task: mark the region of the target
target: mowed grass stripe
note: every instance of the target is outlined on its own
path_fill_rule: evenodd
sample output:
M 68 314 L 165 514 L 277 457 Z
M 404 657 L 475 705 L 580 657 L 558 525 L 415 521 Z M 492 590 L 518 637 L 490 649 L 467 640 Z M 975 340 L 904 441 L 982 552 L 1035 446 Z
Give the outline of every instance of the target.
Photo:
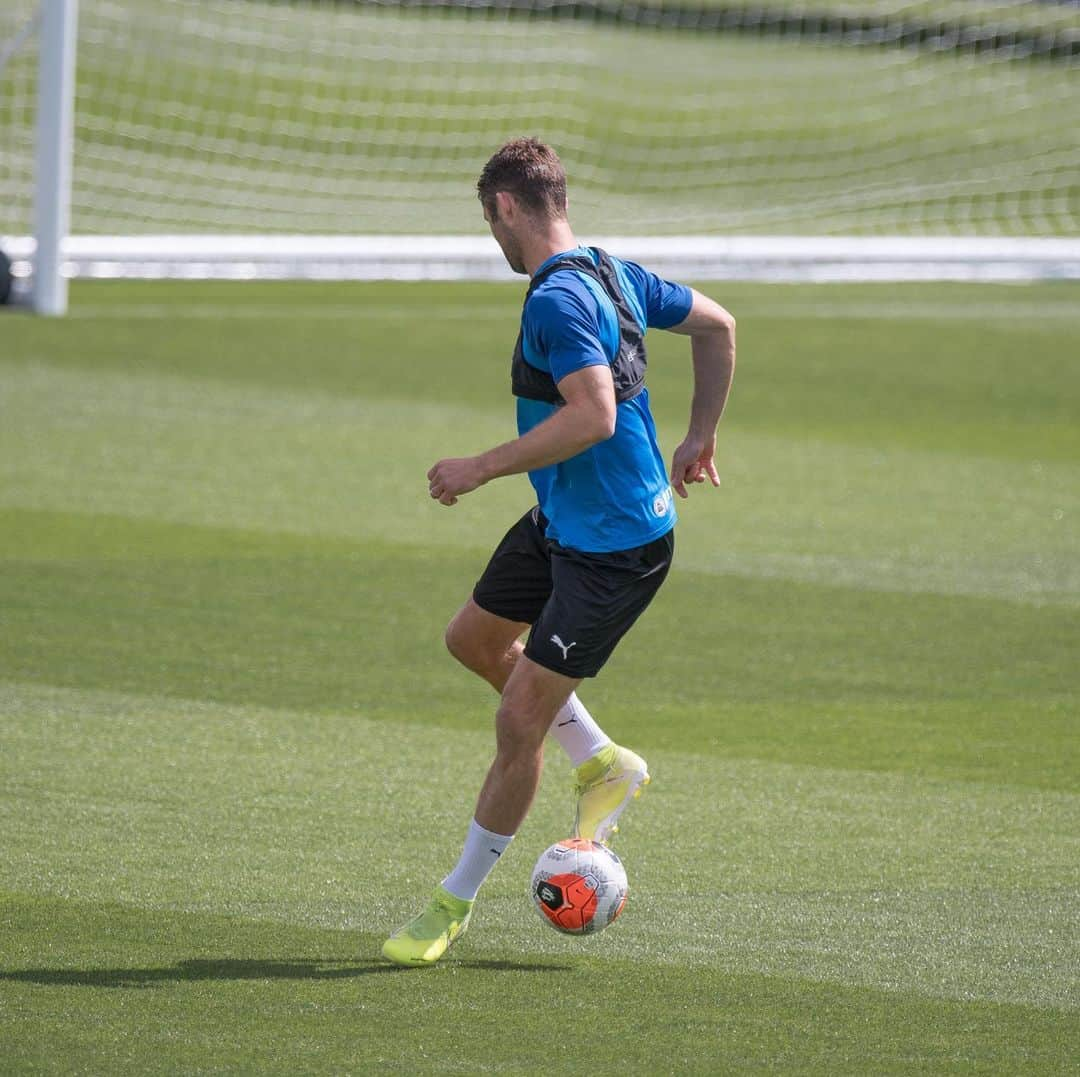
M 1072 360 L 1080 339 L 1080 318 L 1034 316 L 1017 303 L 1076 308 L 1075 286 L 978 287 L 961 285 L 773 286 L 720 283 L 703 287 L 725 301 L 740 319 L 740 369 L 724 435 L 736 430 L 809 442 L 823 441 L 889 451 L 895 448 L 942 455 L 1075 465 L 1080 456 L 1080 368 Z M 169 299 L 178 304 L 175 318 L 70 322 L 12 318 L 3 356 L 14 361 L 37 359 L 85 370 L 187 376 L 249 386 L 479 408 L 509 422 L 508 357 L 516 331 L 522 291 L 520 284 L 156 285 L 88 283 L 73 289 L 76 312 L 81 300 L 101 307 L 139 300 L 161 306 Z M 680 438 L 688 406 L 686 341 L 669 334 L 650 335 L 652 403 L 665 437 Z M 929 321 L 905 314 L 906 305 L 954 306 L 960 316 Z M 287 316 L 260 324 L 239 314 L 250 305 L 274 307 Z M 184 305 L 221 305 L 222 317 L 184 320 Z M 990 305 L 1010 314 L 1007 318 L 969 318 L 963 313 Z M 896 310 L 876 323 L 859 310 L 884 304 Z M 803 317 L 771 317 L 773 307 L 806 309 Z M 839 316 L 850 307 L 851 317 L 814 317 L 817 307 Z M 319 316 L 328 305 L 342 309 L 340 318 Z M 477 307 L 475 321 L 459 315 Z
M 810 305 L 776 303 L 755 314 L 772 319 L 795 320 L 893 320 L 902 318 L 945 323 L 964 322 L 1010 322 L 1019 317 L 1036 323 L 1036 329 L 1057 330 L 1056 322 L 1075 323 L 1080 321 L 1080 309 L 1072 305 L 1058 304 L 992 305 L 958 308 L 951 304 L 912 304 L 879 302 L 875 304 L 851 305 L 846 304 Z M 68 316 L 75 321 L 112 321 L 175 320 L 177 308 L 171 304 L 132 304 L 128 305 L 85 307 L 72 310 Z M 231 311 L 220 305 L 185 306 L 184 320 L 293 322 L 297 313 L 281 306 L 247 306 Z M 506 324 L 508 312 L 504 306 L 478 306 L 465 309 L 455 306 L 430 308 L 432 315 L 444 320 L 473 322 L 487 318 Z M 356 307 L 328 305 L 304 312 L 304 321 L 339 321 L 357 317 Z M 365 318 L 393 321 L 414 313 L 410 306 L 391 306 L 365 312 Z
M 71 282 L 69 315 L 76 318 L 110 310 L 170 312 L 173 320 L 179 322 L 189 309 L 206 311 L 219 310 L 222 318 L 245 317 L 246 309 L 286 310 L 298 317 L 318 316 L 321 311 L 336 310 L 352 318 L 361 312 L 375 316 L 379 310 L 415 312 L 419 305 L 440 312 L 478 310 L 480 318 L 501 314 L 513 318 L 519 310 L 527 283 L 525 277 L 508 272 L 507 282 L 417 281 L 327 281 L 101 280 L 79 279 Z M 792 283 L 727 280 L 693 283 L 726 296 L 737 308 L 766 312 L 773 309 L 824 309 L 830 306 L 844 310 L 934 310 L 942 321 L 967 320 L 971 312 L 1009 312 L 1022 317 L 1056 311 L 1080 319 L 1080 291 L 1075 281 L 1061 280 L 998 282 L 898 282 Z M 597 238 L 581 234 L 582 243 L 601 242 Z
M 699 287 L 721 297 L 742 318 L 760 320 L 784 319 L 893 321 L 914 319 L 950 324 L 1022 322 L 1026 332 L 1037 332 L 1044 323 L 1066 322 L 1080 332 L 1080 289 L 1072 282 L 985 284 L 750 284 L 736 281 L 700 282 Z M 182 320 L 246 321 L 251 320 L 294 321 L 412 320 L 421 304 L 429 319 L 493 323 L 512 328 L 519 310 L 524 281 L 501 284 L 466 284 L 443 282 L 350 283 L 184 282 Z M 68 320 L 160 320 L 177 322 L 179 313 L 176 301 L 163 301 L 161 282 L 108 283 L 83 281 L 74 283 Z
M 9 957 L 0 973 L 0 992 L 11 1004 L 0 1034 L 8 1065 L 35 1072 L 64 1072 L 66 1059 L 94 1071 L 354 1072 L 359 1069 L 417 1073 L 515 1073 L 587 1067 L 593 1073 L 659 1072 L 708 1073 L 766 1069 L 809 1074 L 949 1072 L 980 1073 L 1065 1071 L 1078 1048 L 1076 1029 L 1053 1011 L 1027 1006 L 925 999 L 916 993 L 825 985 L 802 979 L 660 965 L 643 975 L 640 962 L 595 954 L 476 956 L 463 939 L 453 962 L 424 974 L 395 970 L 366 956 L 379 936 L 202 914 L 150 911 L 107 903 L 47 900 L 0 894 Z M 50 956 L 43 960 L 38 941 L 46 933 L 51 941 Z
M 445 402 L 364 395 L 364 379 L 357 373 L 351 394 L 250 384 L 170 373 L 80 369 L 39 361 L 5 363 L 4 423 L 0 431 L 0 505 L 16 508 L 110 513 L 193 524 L 389 541 L 423 535 L 446 547 L 488 548 L 533 499 L 524 478 L 489 485 L 449 512 L 427 499 L 425 471 L 439 457 L 497 443 L 514 435 L 507 405 L 470 407 L 453 397 Z M 1039 603 L 1080 604 L 1080 548 L 1074 523 L 1080 514 L 1080 470 L 1075 463 L 968 457 L 898 446 L 883 449 L 740 430 L 725 428 L 720 461 L 726 483 L 720 493 L 699 489 L 685 509 L 681 562 L 696 570 L 880 589 L 994 597 Z M 668 447 L 681 435 L 669 425 L 662 430 Z
M 1080 1008 L 1074 981 L 1080 935 L 1076 836 L 1080 831 L 1080 796 L 1018 788 L 747 761 L 721 761 L 685 752 L 652 752 L 657 785 L 631 814 L 618 843 L 634 887 L 627 915 L 616 931 L 583 945 L 548 931 L 531 910 L 525 890 L 533 857 L 566 829 L 571 811 L 567 764 L 553 747 L 550 772 L 536 807 L 487 888 L 466 954 L 481 959 L 578 956 L 769 974 L 948 998 L 1028 1004 L 1065 1011 Z M 487 727 L 436 739 L 415 724 L 115 693 L 80 692 L 8 682 L 0 690 L 20 768 L 4 763 L 4 817 L 11 823 L 0 888 L 79 900 L 274 919 L 294 925 L 374 932 L 398 920 L 454 854 L 464 821 L 493 744 Z
M 0 669 L 8 677 L 79 688 L 108 689 L 408 720 L 453 731 L 474 729 L 492 713 L 490 691 L 452 662 L 442 644 L 442 628 L 467 595 L 487 553 L 413 542 L 351 542 L 74 514 L 0 511 L 3 558 L 0 562 Z M 640 746 L 673 749 L 689 742 L 709 754 L 1017 783 L 1051 789 L 1080 789 L 1080 758 L 1072 730 L 1077 697 L 1075 612 L 1070 609 L 694 573 L 681 565 L 598 679 L 587 686 L 586 698 Z

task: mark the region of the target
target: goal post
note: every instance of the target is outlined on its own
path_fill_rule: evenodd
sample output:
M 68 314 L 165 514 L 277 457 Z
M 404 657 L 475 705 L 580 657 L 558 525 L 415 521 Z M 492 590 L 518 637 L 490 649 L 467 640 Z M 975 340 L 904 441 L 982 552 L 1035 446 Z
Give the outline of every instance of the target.
M 0 24 L 0 177 L 4 184 L 7 210 L 14 220 L 29 225 L 27 236 L 0 236 L 0 264 L 5 279 L 0 283 L 4 303 L 11 297 L 13 280 L 29 281 L 33 265 L 32 284 L 28 298 L 36 313 L 61 316 L 67 309 L 67 268 L 65 257 L 69 234 L 75 101 L 75 70 L 77 46 L 78 0 L 42 0 L 34 4 L 16 0 Z
M 78 0 L 50 0 L 6 0 L 0 7 L 0 183 L 10 195 L 0 203 L 0 240 L 18 283 L 43 313 L 63 310 L 68 277 L 472 277 L 504 274 L 471 192 L 481 165 L 502 140 L 534 134 L 556 145 L 570 174 L 572 218 L 579 235 L 635 256 L 660 258 L 674 276 L 762 279 L 1002 279 L 1080 277 L 1080 92 L 1080 7 L 1009 0 L 816 0 L 812 18 L 799 0 Z
M 39 22 L 40 46 L 34 212 L 35 236 L 35 267 L 31 305 L 39 314 L 60 315 L 66 313 L 68 297 L 63 248 L 69 231 L 75 88 L 76 41 L 79 0 L 42 0 Z

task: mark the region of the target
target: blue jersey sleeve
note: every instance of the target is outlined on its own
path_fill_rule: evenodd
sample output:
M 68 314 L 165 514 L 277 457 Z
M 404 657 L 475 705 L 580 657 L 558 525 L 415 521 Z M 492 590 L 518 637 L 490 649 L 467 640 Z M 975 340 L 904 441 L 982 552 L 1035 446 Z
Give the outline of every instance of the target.
M 610 364 L 610 357 L 606 354 L 602 343 L 597 306 L 584 289 L 560 285 L 547 287 L 533 296 L 528 305 L 528 318 L 541 354 L 546 358 L 552 378 L 557 383 L 570 374 L 589 366 Z
M 692 293 L 689 287 L 663 279 L 634 262 L 623 261 L 627 273 L 634 282 L 639 295 L 644 299 L 647 328 L 667 329 L 682 322 L 690 312 L 692 304 Z

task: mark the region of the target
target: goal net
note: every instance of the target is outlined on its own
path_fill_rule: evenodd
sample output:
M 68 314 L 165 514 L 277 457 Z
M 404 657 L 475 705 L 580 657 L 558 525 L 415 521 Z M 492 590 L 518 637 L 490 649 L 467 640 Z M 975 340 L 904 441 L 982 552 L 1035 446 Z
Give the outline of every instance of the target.
M 900 238 L 902 251 L 934 250 L 919 237 L 963 237 L 977 248 L 1020 251 L 1019 240 L 1076 236 L 1080 219 L 1080 6 L 981 0 L 924 2 L 820 0 L 811 13 L 793 0 L 761 0 L 756 4 L 533 0 L 302 0 L 81 0 L 79 7 L 69 270 L 99 238 L 120 237 L 115 265 L 139 251 L 181 251 L 181 264 L 213 266 L 233 256 L 249 266 L 307 248 L 300 237 L 324 237 L 322 266 L 347 263 L 340 237 L 444 237 L 416 251 L 424 265 L 456 249 L 449 236 L 484 236 L 472 188 L 481 165 L 502 141 L 527 132 L 555 144 L 570 173 L 573 221 L 582 236 L 650 237 L 661 246 L 692 236 L 699 249 L 732 249 L 728 237 L 824 237 L 882 251 L 874 237 Z M 4 0 L 0 16 L 0 237 L 29 236 L 35 186 L 33 145 L 38 43 L 30 27 L 40 0 Z M 382 259 L 412 247 L 403 239 L 365 247 Z M 173 248 L 138 237 L 177 236 Z

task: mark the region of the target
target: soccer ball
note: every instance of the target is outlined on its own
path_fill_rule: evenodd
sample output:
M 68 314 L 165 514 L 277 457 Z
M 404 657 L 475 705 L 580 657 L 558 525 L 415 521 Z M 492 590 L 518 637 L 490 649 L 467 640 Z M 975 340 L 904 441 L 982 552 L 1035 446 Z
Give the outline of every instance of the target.
M 624 907 L 627 893 L 627 877 L 621 861 L 606 845 L 579 838 L 568 838 L 549 847 L 539 857 L 532 874 L 531 892 L 535 906 L 545 922 L 560 932 L 571 934 L 598 933 L 615 921 Z

